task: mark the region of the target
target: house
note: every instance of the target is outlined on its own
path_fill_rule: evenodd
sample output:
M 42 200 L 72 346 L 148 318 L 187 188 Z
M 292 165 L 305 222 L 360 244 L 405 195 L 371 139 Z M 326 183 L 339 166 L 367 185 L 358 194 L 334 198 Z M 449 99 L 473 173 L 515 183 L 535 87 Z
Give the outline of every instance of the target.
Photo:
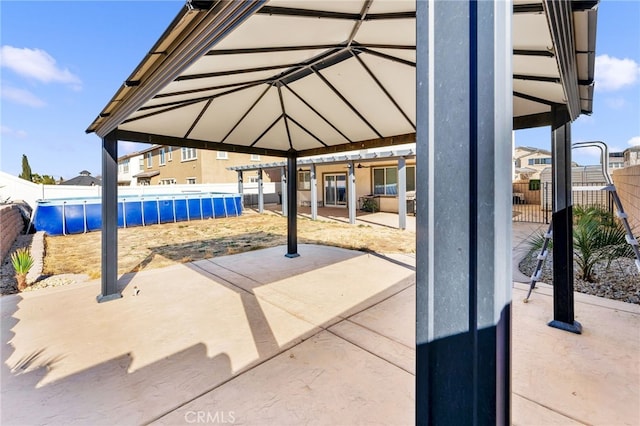
M 154 185 L 220 183 L 232 183 L 237 181 L 237 174 L 226 169 L 228 167 L 248 163 L 256 163 L 264 161 L 282 161 L 282 158 L 257 155 L 189 148 L 182 148 L 163 145 L 155 145 L 147 149 L 118 158 L 118 185 Z M 273 172 L 264 177 L 268 181 L 280 181 L 280 174 Z M 257 180 L 257 176 L 248 176 L 247 182 Z
M 87 186 L 101 186 L 102 184 L 101 179 L 91 176 L 91 172 L 84 170 L 78 173 L 80 175 L 73 178 L 65 181 L 60 182 L 60 185 L 66 185 Z
M 624 163 L 624 167 L 634 166 L 640 164 L 640 145 L 634 146 L 627 149 L 623 152 Z
M 138 186 L 138 177 L 133 177 L 144 171 L 144 165 L 143 154 L 146 150 L 125 155 L 118 158 L 118 186 Z
M 515 180 L 519 180 L 540 179 L 540 172 L 546 168 L 551 166 L 552 162 L 552 156 L 551 152 L 543 149 L 531 147 L 515 147 L 513 157 L 515 169 Z
M 404 162 L 406 173 L 405 191 L 411 203 L 416 188 L 415 143 L 393 147 L 392 151 L 388 149 L 366 149 L 349 152 L 339 155 L 330 155 L 302 158 L 297 161 L 297 198 L 299 206 L 310 206 L 315 199 L 318 207 L 348 208 L 349 190 L 348 178 L 352 164 L 354 168 L 353 173 L 355 180 L 355 200 L 359 209 L 374 209 L 378 211 L 399 213 L 399 174 L 398 170 L 400 162 Z M 238 166 L 229 166 L 230 170 L 248 172 L 256 170 L 272 171 L 286 167 L 286 161 L 275 163 L 246 164 Z M 315 170 L 316 181 L 315 194 L 312 193 L 312 169 Z M 408 209 L 413 213 L 413 205 Z
M 608 159 L 608 165 L 609 171 L 610 173 L 613 169 L 625 167 L 624 152 L 609 152 Z

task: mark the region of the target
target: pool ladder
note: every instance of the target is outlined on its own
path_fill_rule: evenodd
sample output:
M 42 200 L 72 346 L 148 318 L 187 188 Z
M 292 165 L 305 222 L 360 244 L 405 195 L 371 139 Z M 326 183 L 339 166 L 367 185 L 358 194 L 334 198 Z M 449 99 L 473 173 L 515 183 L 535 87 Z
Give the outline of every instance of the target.
M 608 184 L 599 189 L 605 190 L 610 192 L 616 206 L 616 215 L 621 221 L 624 227 L 626 235 L 625 237 L 626 241 L 632 248 L 636 256 L 635 265 L 640 273 L 640 250 L 638 241 L 634 236 L 628 221 L 628 216 L 624 211 L 622 204 L 611 177 L 608 172 L 608 146 L 602 142 L 582 142 L 573 144 L 573 148 L 595 147 L 601 149 L 602 161 L 601 160 L 603 174 Z M 536 267 L 532 275 L 529 290 L 523 302 L 527 303 L 534 288 L 541 276 L 543 264 L 548 254 L 548 246 L 550 241 L 553 237 L 553 225 L 551 220 L 547 231 L 544 235 L 544 242 L 540 253 L 537 257 Z M 593 189 L 593 187 L 577 187 L 572 190 L 584 190 Z

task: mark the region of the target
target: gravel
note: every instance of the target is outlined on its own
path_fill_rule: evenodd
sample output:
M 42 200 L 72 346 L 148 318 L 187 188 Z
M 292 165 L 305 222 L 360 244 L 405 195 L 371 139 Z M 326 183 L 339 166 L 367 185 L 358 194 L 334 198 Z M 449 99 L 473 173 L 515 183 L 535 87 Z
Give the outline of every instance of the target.
M 577 277 L 579 269 L 574 262 L 574 290 L 583 293 L 630 303 L 640 304 L 640 275 L 635 264 L 635 259 L 622 257 L 615 260 L 607 267 L 606 262 L 600 262 L 595 265 L 594 270 L 595 278 L 597 282 L 591 283 L 578 278 Z M 553 285 L 553 274 L 552 269 L 553 261 L 551 251 L 550 251 L 543 266 L 542 275 L 539 281 Z M 537 260 L 535 256 L 529 254 L 520 262 L 519 267 L 520 271 L 527 276 L 531 276 L 535 268 Z
M 35 234 L 19 235 L 0 266 L 0 294 L 4 295 L 17 293 L 17 283 L 10 257 L 15 250 L 25 247 L 29 247 L 35 263 L 27 276 L 27 282 L 29 285 L 24 291 L 31 291 L 48 287 L 55 287 L 89 281 L 88 275 L 82 274 L 65 274 L 50 276 L 42 275 L 43 263 L 45 251 L 44 240 L 44 233 L 39 232 Z

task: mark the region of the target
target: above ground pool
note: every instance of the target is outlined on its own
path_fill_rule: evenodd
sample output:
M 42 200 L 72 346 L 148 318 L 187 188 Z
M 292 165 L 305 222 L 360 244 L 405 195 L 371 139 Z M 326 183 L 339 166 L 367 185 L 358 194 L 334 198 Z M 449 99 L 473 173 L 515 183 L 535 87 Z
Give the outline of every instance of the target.
M 118 197 L 117 211 L 118 215 L 118 227 L 131 227 L 174 222 L 238 216 L 242 214 L 242 196 L 238 194 L 210 193 L 192 193 L 186 194 L 130 196 L 122 196 Z M 91 197 L 89 198 L 79 198 L 38 200 L 32 221 L 36 231 L 43 231 L 50 235 L 61 235 L 83 233 L 101 229 L 102 224 L 101 197 Z

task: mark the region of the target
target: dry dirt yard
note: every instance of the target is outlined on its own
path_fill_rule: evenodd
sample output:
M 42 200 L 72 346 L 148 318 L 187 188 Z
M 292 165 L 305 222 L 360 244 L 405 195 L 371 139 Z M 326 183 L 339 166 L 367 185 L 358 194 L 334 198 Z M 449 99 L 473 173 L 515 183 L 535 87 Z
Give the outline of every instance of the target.
M 268 211 L 261 215 L 247 209 L 242 216 L 220 219 L 210 219 L 130 228 L 118 230 L 118 273 L 133 272 L 160 267 L 287 244 L 287 219 L 278 214 Z M 415 253 L 415 233 L 391 228 L 353 225 L 327 221 L 314 221 L 298 216 L 298 243 L 320 244 L 381 253 Z M 101 232 L 51 237 L 45 238 L 46 254 L 44 261 L 44 275 L 74 274 L 87 274 L 91 279 L 100 277 L 101 263 Z

